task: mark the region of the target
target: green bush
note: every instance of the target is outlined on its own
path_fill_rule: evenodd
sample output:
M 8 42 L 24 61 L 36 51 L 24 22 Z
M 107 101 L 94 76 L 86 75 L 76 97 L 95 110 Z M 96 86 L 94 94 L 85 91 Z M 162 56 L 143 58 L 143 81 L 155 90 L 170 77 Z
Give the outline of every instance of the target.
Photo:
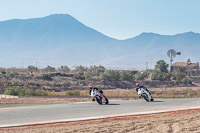
M 107 72 L 101 73 L 100 74 L 100 78 L 104 80 L 119 80 L 120 79 L 120 75 L 119 71 L 109 70 L 105 71 Z
M 34 90 L 36 91 L 29 89 L 24 88 L 14 87 L 12 88 L 11 86 L 10 88 L 6 88 L 4 94 L 8 95 L 21 96 L 44 96 L 53 95 L 53 93 L 49 93 L 48 91 L 42 90 Z
M 58 69 L 59 72 L 63 72 L 67 73 L 70 72 L 70 68 L 67 66 L 62 66 L 59 68 Z
M 19 95 L 19 92 L 20 88 L 14 88 L 8 87 L 10 88 L 6 88 L 4 94 L 8 95 L 12 95 L 17 96 Z
M 49 96 L 48 91 L 42 90 L 35 90 L 34 92 L 34 96 L 48 96 L 48 94 Z
M 47 72 L 55 72 L 56 69 L 54 67 L 48 66 L 45 68 L 44 67 L 44 71 Z
M 148 77 L 148 74 L 144 72 L 137 72 L 134 76 L 136 80 L 143 80 Z
M 88 73 L 86 74 L 84 74 L 86 80 L 92 80 L 92 76 L 93 78 L 92 74 Z
M 34 72 L 38 72 L 38 68 L 34 66 L 28 66 L 27 70 L 32 73 Z
M 162 81 L 166 80 L 170 80 L 170 73 L 166 73 L 155 70 L 152 72 L 152 80 L 158 80 Z
M 85 80 L 85 76 L 83 72 L 79 72 L 78 74 L 74 75 L 74 78 L 77 79 L 81 80 Z
M 133 72 L 129 71 L 122 71 L 120 74 L 120 79 L 123 80 L 128 81 L 133 79 Z
M 186 73 L 184 72 L 178 71 L 174 71 L 172 74 L 173 79 L 177 81 L 184 81 L 185 78 L 186 80 Z
M 158 61 L 157 61 L 155 66 L 155 70 L 165 73 L 168 73 L 168 69 L 166 69 L 170 66 L 167 64 L 166 63 L 164 60 L 160 60 Z

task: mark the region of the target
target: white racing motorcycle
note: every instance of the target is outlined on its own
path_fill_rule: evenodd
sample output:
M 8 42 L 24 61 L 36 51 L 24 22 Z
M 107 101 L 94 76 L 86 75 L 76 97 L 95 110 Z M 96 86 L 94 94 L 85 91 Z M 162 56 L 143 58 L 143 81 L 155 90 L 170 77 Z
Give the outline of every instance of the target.
M 103 103 L 108 104 L 109 103 L 108 99 L 105 95 L 101 94 L 98 90 L 94 89 L 91 91 L 91 97 L 95 99 L 96 99 L 96 100 L 101 106 Z
M 145 89 L 143 88 L 139 88 L 138 90 L 138 94 L 139 96 L 144 98 L 147 102 L 154 101 L 154 99 L 150 93 Z

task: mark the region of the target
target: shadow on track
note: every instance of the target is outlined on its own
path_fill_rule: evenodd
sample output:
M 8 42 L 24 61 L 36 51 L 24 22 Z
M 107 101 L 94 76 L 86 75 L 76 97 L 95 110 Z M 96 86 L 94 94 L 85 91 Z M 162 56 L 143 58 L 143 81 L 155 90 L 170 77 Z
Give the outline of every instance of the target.
M 165 102 L 163 101 L 152 101 L 155 102 Z
M 121 105 L 119 104 L 103 104 L 106 105 Z

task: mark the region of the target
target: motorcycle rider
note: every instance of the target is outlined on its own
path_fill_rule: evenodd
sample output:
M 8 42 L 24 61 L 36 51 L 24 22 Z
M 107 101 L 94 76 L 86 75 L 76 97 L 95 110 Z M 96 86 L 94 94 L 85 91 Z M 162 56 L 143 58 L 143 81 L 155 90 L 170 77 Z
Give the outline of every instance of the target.
M 93 86 L 94 85 L 90 85 L 89 89 L 90 87 L 89 94 L 91 95 L 92 90 L 95 89 L 98 91 L 104 96 L 103 91 L 102 90 L 98 88 Z M 95 101 L 94 97 L 92 100 L 93 101 Z
M 149 94 L 151 94 L 148 89 L 142 85 L 139 84 L 141 83 L 136 83 L 136 92 L 138 92 L 138 89 L 141 88 L 145 89 L 148 93 L 149 92 Z

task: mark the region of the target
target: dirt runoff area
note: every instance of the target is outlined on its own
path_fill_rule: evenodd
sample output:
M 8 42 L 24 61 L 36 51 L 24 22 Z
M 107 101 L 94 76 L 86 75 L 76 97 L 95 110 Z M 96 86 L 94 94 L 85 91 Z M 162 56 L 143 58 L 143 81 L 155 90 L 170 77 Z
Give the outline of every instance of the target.
M 139 115 L 128 116 L 120 117 L 116 117 L 103 119 L 83 121 L 74 122 L 58 123 L 42 125 L 30 126 L 21 127 L 5 128 L 0 129 L 0 133 L 56 133 L 97 133 L 101 132 L 112 133 L 147 133 L 151 132 L 152 133 L 200 133 L 200 109 L 192 109 L 190 110 L 184 110 L 172 112 L 155 114 Z

